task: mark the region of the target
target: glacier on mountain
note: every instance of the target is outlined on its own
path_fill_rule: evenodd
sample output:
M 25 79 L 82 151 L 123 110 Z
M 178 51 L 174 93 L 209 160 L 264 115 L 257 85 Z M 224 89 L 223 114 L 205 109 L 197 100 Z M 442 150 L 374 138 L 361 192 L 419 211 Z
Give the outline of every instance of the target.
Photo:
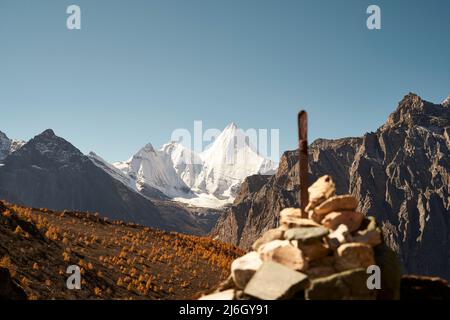
M 247 176 L 255 174 L 273 174 L 277 166 L 271 161 L 258 154 L 255 147 L 251 144 L 250 139 L 246 134 L 233 123 L 225 128 L 222 132 L 208 148 L 200 154 L 203 164 L 203 168 L 196 180 L 193 190 L 198 193 L 204 193 L 212 195 L 219 199 L 233 199 L 241 183 Z
M 126 162 L 115 163 L 116 168 L 120 169 L 123 173 L 130 177 L 135 184 L 137 190 L 142 191 L 146 185 L 159 190 L 170 198 L 181 196 L 188 197 L 193 195 L 190 189 L 184 182 L 177 173 L 169 156 L 161 150 L 155 150 L 151 144 L 149 143 L 142 148 Z
M 174 141 L 166 144 L 160 150 L 155 150 L 151 144 L 146 145 L 127 161 L 114 163 L 113 166 L 132 181 L 138 191 L 143 190 L 142 185 L 147 185 L 157 189 L 174 200 L 190 204 L 194 206 L 217 208 L 232 203 L 241 183 L 247 176 L 255 174 L 273 174 L 277 167 L 276 163 L 258 154 L 257 149 L 252 145 L 249 137 L 233 123 L 226 127 L 204 151 L 197 153 Z M 114 176 L 118 174 L 110 168 L 107 168 Z M 122 180 L 126 180 L 122 176 L 118 176 Z

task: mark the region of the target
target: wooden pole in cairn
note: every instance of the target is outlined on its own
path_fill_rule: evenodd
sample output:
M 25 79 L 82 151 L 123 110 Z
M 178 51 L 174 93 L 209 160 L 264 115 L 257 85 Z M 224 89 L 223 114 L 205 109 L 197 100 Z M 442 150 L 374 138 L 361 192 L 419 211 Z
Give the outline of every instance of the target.
M 308 215 L 305 209 L 309 201 L 308 186 L 309 188 L 308 173 L 308 152 L 307 129 L 307 112 L 303 110 L 298 113 L 298 125 L 299 155 L 299 178 L 300 186 L 299 201 L 302 217 L 307 218 Z

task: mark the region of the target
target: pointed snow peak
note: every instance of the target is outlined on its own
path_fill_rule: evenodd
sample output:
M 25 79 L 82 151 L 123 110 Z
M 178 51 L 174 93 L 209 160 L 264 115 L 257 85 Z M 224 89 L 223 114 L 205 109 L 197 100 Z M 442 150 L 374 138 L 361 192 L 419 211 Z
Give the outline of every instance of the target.
M 224 131 L 228 129 L 236 130 L 238 128 L 236 124 L 233 122 L 232 122 L 226 126 L 224 130 Z
M 155 150 L 152 144 L 151 143 L 147 143 L 144 147 L 143 150 L 146 152 L 155 152 Z
M 226 126 L 222 131 L 220 135 L 221 136 L 232 137 L 239 133 L 241 131 L 238 127 L 234 122 L 232 122 Z
M 216 140 L 230 140 L 236 138 L 234 137 L 239 137 L 241 138 L 246 135 L 245 134 L 244 131 L 237 126 L 234 122 L 232 122 L 225 127 L 217 138 Z

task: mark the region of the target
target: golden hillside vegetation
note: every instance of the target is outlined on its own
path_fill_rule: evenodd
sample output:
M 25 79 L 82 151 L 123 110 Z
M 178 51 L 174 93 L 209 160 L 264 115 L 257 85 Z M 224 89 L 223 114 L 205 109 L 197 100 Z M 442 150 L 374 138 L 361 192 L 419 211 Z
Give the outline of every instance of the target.
M 45 209 L 32 209 L 0 202 L 0 267 L 8 268 L 13 277 L 24 289 L 30 299 L 178 299 L 195 297 L 199 292 L 207 291 L 228 276 L 231 261 L 244 253 L 235 247 L 207 238 L 160 231 L 119 221 L 109 221 L 96 215 L 79 212 L 56 212 Z M 66 286 L 66 268 L 74 263 L 81 268 L 82 280 L 82 290 L 68 290 Z

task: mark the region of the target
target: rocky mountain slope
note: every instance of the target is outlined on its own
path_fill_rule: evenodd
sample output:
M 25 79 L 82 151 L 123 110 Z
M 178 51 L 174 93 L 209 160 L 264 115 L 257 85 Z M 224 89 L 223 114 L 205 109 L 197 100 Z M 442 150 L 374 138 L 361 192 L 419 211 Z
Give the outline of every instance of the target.
M 88 156 L 93 163 L 113 177 L 121 182 L 125 185 L 134 190 L 151 199 L 164 199 L 168 200 L 170 198 L 159 190 L 146 184 L 137 185 L 134 179 L 120 170 L 114 166 L 110 164 L 105 160 L 94 152 L 89 152 Z M 137 188 L 140 187 L 140 190 Z
M 19 149 L 26 143 L 22 140 L 18 140 L 10 139 L 6 136 L 6 134 L 0 131 L 0 161 L 2 161 L 7 156 L 11 153 Z
M 157 206 L 149 199 L 129 187 L 122 181 L 115 178 L 102 167 L 98 156 L 96 162 L 91 158 L 84 155 L 69 142 L 55 135 L 52 130 L 47 130 L 32 139 L 15 152 L 6 157 L 0 169 L 0 198 L 18 204 L 33 207 L 39 207 L 57 210 L 76 210 L 94 212 L 98 212 L 102 215 L 110 218 L 133 222 L 161 229 L 179 231 L 191 234 L 203 234 L 209 231 L 211 220 L 198 219 L 194 213 L 171 202 L 163 203 Z
M 242 251 L 230 245 L 214 241 L 208 238 L 159 231 L 138 225 L 104 219 L 96 215 L 80 212 L 66 211 L 58 212 L 45 209 L 35 209 L 8 204 L 0 201 L 0 298 L 11 299 L 23 298 L 23 290 L 29 299 L 188 299 L 203 291 L 208 290 L 227 277 L 231 261 L 241 255 Z M 81 290 L 69 290 L 66 285 L 66 281 L 69 276 L 66 272 L 69 265 L 77 265 L 81 272 Z
M 352 193 L 359 201 L 358 209 L 370 216 L 374 216 L 382 227 L 385 241 L 399 256 L 404 272 L 418 274 L 440 276 L 450 280 L 450 108 L 448 103 L 434 104 L 423 100 L 417 95 L 409 93 L 399 104 L 395 112 L 390 115 L 386 123 L 375 132 L 367 134 L 360 138 L 348 138 L 336 140 L 316 140 L 310 147 L 310 182 L 325 174 L 331 175 L 336 182 L 337 193 Z M 247 248 L 265 231 L 278 225 L 278 212 L 284 208 L 297 206 L 298 178 L 297 156 L 295 150 L 283 153 L 277 173 L 272 177 L 253 176 L 246 179 L 232 207 L 221 217 L 212 233 L 217 238 Z

